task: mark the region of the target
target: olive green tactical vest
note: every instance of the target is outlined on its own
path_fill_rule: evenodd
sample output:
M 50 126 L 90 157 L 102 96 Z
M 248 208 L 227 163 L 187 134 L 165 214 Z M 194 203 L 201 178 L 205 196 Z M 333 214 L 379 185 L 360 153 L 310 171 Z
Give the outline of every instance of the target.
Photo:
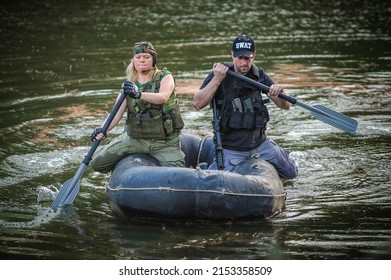
M 128 106 L 128 114 L 127 119 L 128 129 L 128 133 L 132 138 L 139 139 L 141 138 L 146 139 L 169 139 L 176 136 L 183 127 L 184 125 L 177 102 L 174 90 L 170 96 L 168 101 L 163 105 L 146 102 L 140 99 L 133 99 L 127 96 L 126 98 Z M 164 69 L 156 73 L 150 82 L 143 84 L 135 83 L 141 92 L 159 92 L 161 80 L 167 75 L 171 74 L 168 70 Z

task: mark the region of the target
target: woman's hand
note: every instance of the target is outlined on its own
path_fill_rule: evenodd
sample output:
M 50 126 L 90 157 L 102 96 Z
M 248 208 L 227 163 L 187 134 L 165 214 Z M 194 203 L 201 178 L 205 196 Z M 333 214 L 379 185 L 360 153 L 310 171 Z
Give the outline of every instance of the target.
M 134 83 L 129 81 L 125 81 L 125 82 L 122 87 L 122 90 L 123 88 L 125 94 L 134 99 L 140 99 L 142 94 L 143 93 L 139 92 L 137 87 Z
M 91 135 L 91 140 L 94 141 L 99 140 L 97 141 L 102 141 L 107 137 L 107 133 L 103 134 L 103 129 L 101 127 L 97 127 L 97 129 L 96 127 Z

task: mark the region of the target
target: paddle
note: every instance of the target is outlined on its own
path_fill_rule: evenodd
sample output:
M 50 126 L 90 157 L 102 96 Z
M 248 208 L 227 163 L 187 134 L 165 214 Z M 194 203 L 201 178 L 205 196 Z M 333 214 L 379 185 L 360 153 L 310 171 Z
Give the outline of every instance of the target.
M 320 105 L 316 105 L 312 106 L 304 103 L 290 96 L 281 93 L 277 96 L 291 103 L 299 106 L 312 112 L 312 115 L 317 119 L 328 124 L 351 134 L 355 134 L 358 125 L 357 121 L 347 116 L 330 109 L 324 106 Z M 249 78 L 245 76 L 238 74 L 231 70 L 228 70 L 228 75 L 248 83 L 266 92 L 269 92 L 269 87 L 263 84 Z
M 72 204 L 77 195 L 80 190 L 79 180 L 84 172 L 89 163 L 92 158 L 92 156 L 102 140 L 96 140 L 91 147 L 88 152 L 85 156 L 80 166 L 74 176 L 74 177 L 66 181 L 63 185 L 53 202 L 51 208 L 55 209 L 62 206 Z M 108 117 L 102 128 L 102 133 L 106 133 L 109 126 L 114 118 L 126 96 L 126 94 L 122 92 L 119 98 L 111 112 Z

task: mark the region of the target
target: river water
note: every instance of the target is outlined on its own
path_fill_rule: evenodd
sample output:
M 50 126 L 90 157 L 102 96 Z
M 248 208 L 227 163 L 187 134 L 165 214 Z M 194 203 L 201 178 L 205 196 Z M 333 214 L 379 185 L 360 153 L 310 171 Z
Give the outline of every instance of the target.
M 283 1 L 211 1 L 195 0 L 173 1 L 64 1 L 41 0 L 32 4 L 27 1 L 5 1 L 0 8 L 1 33 L 0 174 L 0 256 L 6 259 L 278 259 L 390 259 L 391 255 L 391 111 L 391 6 L 379 1 L 320 1 L 315 0 Z M 211 134 L 211 112 L 207 108 L 197 112 L 192 107 L 192 95 L 216 61 L 230 61 L 230 45 L 234 37 L 241 34 L 250 34 L 258 44 L 256 64 L 264 69 L 293 96 L 306 103 L 323 105 L 355 119 L 360 123 L 356 135 L 350 135 L 314 119 L 309 112 L 296 106 L 285 112 L 269 105 L 271 117 L 268 134 L 289 152 L 299 165 L 299 178 L 283 182 L 287 195 L 285 210 L 268 220 L 200 221 L 176 221 L 124 218 L 112 212 L 105 193 L 109 175 L 97 174 L 88 167 L 81 180 L 81 189 L 72 207 L 55 212 L 50 209 L 52 191 L 74 175 L 91 143 L 89 136 L 93 128 L 101 124 L 112 107 L 129 60 L 130 47 L 135 41 L 147 40 L 153 42 L 159 53 L 158 64 L 172 71 L 178 83 L 177 89 L 186 125 L 184 132 Z M 119 125 L 110 136 L 122 132 Z

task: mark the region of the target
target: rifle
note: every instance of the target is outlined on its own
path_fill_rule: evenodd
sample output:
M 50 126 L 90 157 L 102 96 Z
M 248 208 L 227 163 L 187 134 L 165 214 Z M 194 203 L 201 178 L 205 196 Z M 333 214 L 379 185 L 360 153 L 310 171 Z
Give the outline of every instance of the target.
M 223 150 L 222 145 L 222 141 L 220 131 L 220 118 L 217 109 L 216 101 L 214 97 L 212 101 L 213 103 L 213 119 L 212 123 L 213 127 L 215 147 L 215 156 L 218 170 L 224 170 Z

